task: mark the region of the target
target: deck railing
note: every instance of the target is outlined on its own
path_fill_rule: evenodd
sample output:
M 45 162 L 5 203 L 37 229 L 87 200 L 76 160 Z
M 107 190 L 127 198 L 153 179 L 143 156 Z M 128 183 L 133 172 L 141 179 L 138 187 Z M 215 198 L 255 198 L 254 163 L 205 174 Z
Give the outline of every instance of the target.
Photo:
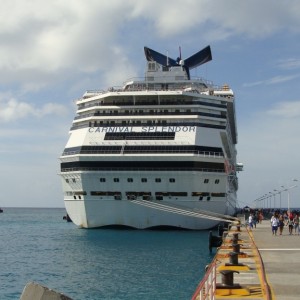
M 199 284 L 192 298 L 192 300 L 213 300 L 215 299 L 216 285 L 216 263 L 214 262 L 212 263 L 211 263 L 204 277 L 200 283 Z

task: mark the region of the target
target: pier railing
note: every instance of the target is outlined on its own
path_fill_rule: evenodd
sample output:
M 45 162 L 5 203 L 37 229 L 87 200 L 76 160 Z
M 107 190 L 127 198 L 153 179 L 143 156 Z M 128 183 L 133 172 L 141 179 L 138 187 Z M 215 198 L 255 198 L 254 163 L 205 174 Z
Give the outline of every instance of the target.
M 192 298 L 192 300 L 213 300 L 215 299 L 216 285 L 216 263 L 214 262 L 212 263 L 211 263 L 204 277 L 200 283 L 199 284 Z

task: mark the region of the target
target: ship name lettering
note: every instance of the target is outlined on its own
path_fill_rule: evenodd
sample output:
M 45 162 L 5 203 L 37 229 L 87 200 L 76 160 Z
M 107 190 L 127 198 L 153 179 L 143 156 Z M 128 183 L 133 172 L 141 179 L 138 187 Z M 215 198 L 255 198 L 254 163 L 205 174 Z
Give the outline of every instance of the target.
M 112 132 L 132 132 L 132 127 L 91 127 L 87 130 L 91 133 L 97 133 L 105 132 L 103 133 Z
M 143 132 L 195 132 L 196 130 L 196 126 L 145 126 L 140 130 Z M 98 133 L 117 132 L 133 132 L 133 127 L 89 127 L 88 131 L 91 133 Z
M 145 127 L 147 126 L 143 127 L 142 128 L 142 132 L 178 132 L 182 131 L 183 132 L 195 132 L 196 130 L 196 126 L 161 126 L 163 127 L 158 126 L 157 127 L 153 126 Z

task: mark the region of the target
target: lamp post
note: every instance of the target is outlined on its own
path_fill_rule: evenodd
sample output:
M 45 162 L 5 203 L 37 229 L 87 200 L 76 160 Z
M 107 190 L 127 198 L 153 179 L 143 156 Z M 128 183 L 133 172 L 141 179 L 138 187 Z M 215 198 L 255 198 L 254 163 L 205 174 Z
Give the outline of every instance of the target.
M 276 208 L 276 194 L 277 194 L 280 192 L 276 189 L 272 190 L 274 191 L 274 208 Z
M 288 212 L 290 212 L 290 194 L 289 190 L 293 188 L 297 187 L 297 185 L 294 185 L 292 186 L 288 188 L 287 187 L 288 201 Z
M 281 203 L 282 197 L 281 199 L 281 194 L 283 190 L 280 190 L 280 211 L 281 209 Z M 281 186 L 281 188 L 284 188 L 284 186 Z
M 272 203 L 272 199 L 273 193 L 271 192 L 269 192 L 270 196 L 269 194 L 270 200 L 270 210 L 271 208 L 272 204 L 271 201 Z
M 288 214 L 290 211 L 290 194 L 289 190 L 298 186 L 298 185 L 295 184 L 295 185 L 290 186 L 284 189 L 284 191 L 287 191 L 287 195 L 288 197 L 287 196 L 288 208 Z M 293 179 L 294 182 L 298 181 L 297 179 Z

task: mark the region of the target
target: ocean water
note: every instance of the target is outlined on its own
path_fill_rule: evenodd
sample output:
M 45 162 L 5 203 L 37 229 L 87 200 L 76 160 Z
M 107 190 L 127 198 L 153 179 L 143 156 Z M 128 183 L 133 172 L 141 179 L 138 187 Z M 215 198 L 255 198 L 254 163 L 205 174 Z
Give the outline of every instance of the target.
M 204 268 L 211 260 L 214 254 L 210 254 L 208 248 L 208 231 L 166 231 L 102 229 L 79 229 L 72 223 L 65 222 L 62 218 L 65 213 L 65 209 L 19 208 L 4 208 L 4 213 L 0 214 L 0 300 L 19 299 L 26 284 L 33 281 L 65 294 L 75 300 L 120 299 L 124 300 L 190 299 L 204 274 Z

